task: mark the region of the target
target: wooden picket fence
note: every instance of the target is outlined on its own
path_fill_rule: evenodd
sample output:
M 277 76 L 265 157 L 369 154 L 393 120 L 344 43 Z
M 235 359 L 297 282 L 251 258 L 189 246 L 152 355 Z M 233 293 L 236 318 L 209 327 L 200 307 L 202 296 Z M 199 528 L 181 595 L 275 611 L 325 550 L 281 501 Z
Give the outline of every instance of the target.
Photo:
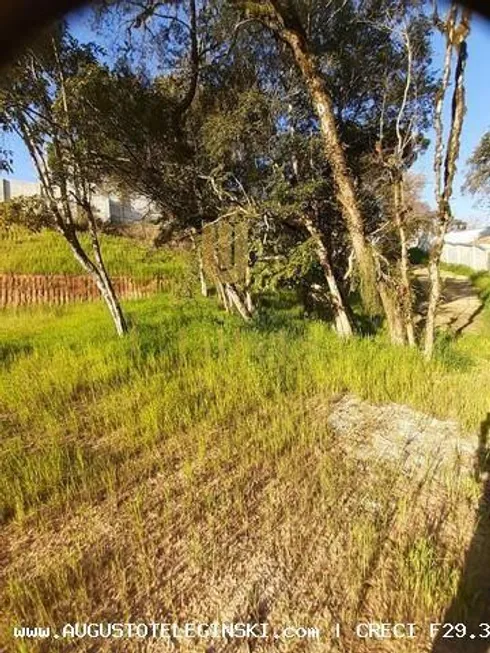
M 83 275 L 35 275 L 13 274 L 0 274 L 0 308 L 15 307 L 42 304 L 62 305 L 73 302 L 86 302 L 100 299 L 100 294 L 94 282 L 90 277 Z M 125 299 L 137 299 L 147 297 L 163 289 L 163 279 L 155 278 L 149 281 L 137 281 L 129 277 L 116 277 L 112 279 L 118 297 Z

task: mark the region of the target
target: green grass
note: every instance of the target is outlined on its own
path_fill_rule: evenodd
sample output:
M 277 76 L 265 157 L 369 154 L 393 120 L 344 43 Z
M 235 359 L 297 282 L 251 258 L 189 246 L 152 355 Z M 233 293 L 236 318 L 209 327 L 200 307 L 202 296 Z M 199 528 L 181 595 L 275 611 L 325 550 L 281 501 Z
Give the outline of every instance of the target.
M 463 556 L 434 524 L 454 524 L 463 510 L 471 510 L 467 495 L 479 492 L 475 487 L 452 488 L 442 517 L 409 493 L 404 479 L 380 464 L 367 469 L 336 450 L 323 417 L 336 393 L 352 392 L 371 401 L 404 403 L 438 417 L 458 419 L 469 431 L 477 431 L 490 409 L 490 349 L 486 335 L 439 340 L 436 359 L 428 364 L 418 352 L 389 345 L 383 336 L 340 341 L 325 322 L 305 320 L 292 302 L 286 310 L 273 301 L 252 325 L 223 313 L 213 301 L 162 293 L 150 299 L 123 303 L 133 329 L 127 338 L 118 339 L 102 303 L 2 311 L 0 325 L 0 509 L 11 557 L 1 592 L 8 624 L 58 624 L 70 621 L 119 621 L 165 610 L 165 621 L 184 614 L 189 622 L 200 617 L 180 607 L 206 605 L 214 582 L 227 610 L 235 599 L 221 579 L 237 568 L 237 596 L 244 596 L 244 617 L 261 611 L 262 578 L 281 579 L 284 573 L 284 614 L 298 624 L 324 612 L 325 598 L 333 593 L 342 623 L 351 623 L 361 609 L 395 620 L 439 620 L 457 585 Z M 489 299 L 489 278 L 480 275 L 474 279 L 484 298 Z M 35 644 L 11 650 L 59 651 L 51 640 L 47 648 Z M 106 251 L 121 252 L 124 245 L 108 243 Z M 211 604 L 201 618 L 210 618 L 216 606 Z M 369 590 L 369 605 L 358 605 Z
M 301 321 L 291 310 L 278 325 L 268 318 L 251 327 L 234 318 L 226 317 L 210 302 L 159 297 L 126 305 L 133 331 L 124 341 L 114 337 L 112 326 L 102 305 L 77 306 L 61 309 L 38 308 L 20 312 L 3 312 L 0 330 L 0 354 L 4 364 L 0 376 L 0 410 L 8 435 L 2 442 L 3 455 L 0 472 L 0 496 L 4 497 L 3 514 L 20 516 L 49 499 L 67 497 L 82 490 L 96 494 L 104 484 L 105 473 L 137 449 L 154 444 L 167 433 L 184 429 L 202 420 L 213 426 L 234 415 L 258 410 L 286 396 L 304 398 L 323 391 L 328 395 L 348 390 L 374 402 L 389 401 L 406 403 L 437 416 L 457 418 L 468 428 L 476 428 L 489 406 L 488 392 L 474 393 L 474 383 L 490 388 L 490 372 L 470 357 L 464 346 L 445 343 L 438 360 L 426 365 L 418 352 L 388 346 L 383 339 L 355 339 L 348 343 L 340 342 L 325 323 Z M 113 434 L 101 446 L 97 433 Z M 94 447 L 105 454 L 94 464 Z
M 441 263 L 441 270 L 451 272 L 457 275 L 464 276 L 471 278 L 475 275 L 482 274 L 486 273 L 477 273 L 471 268 L 467 266 L 461 264 L 457 264 Z
M 486 305 L 487 309 L 490 307 L 490 273 L 482 272 L 473 272 L 470 277 L 473 283 L 478 291 L 481 298 Z
M 0 237 L 0 273 L 37 274 L 82 274 L 83 271 L 71 252 L 67 243 L 60 234 L 46 229 L 38 233 L 32 233 L 22 228 L 16 228 L 10 237 Z M 166 249 L 151 249 L 138 241 L 122 237 L 101 235 L 102 252 L 110 274 L 114 276 L 130 276 L 139 280 L 148 280 L 158 276 L 176 279 L 184 277 L 188 268 L 188 256 L 183 252 L 178 255 Z M 82 233 L 79 238 L 90 253 L 90 247 L 88 236 Z

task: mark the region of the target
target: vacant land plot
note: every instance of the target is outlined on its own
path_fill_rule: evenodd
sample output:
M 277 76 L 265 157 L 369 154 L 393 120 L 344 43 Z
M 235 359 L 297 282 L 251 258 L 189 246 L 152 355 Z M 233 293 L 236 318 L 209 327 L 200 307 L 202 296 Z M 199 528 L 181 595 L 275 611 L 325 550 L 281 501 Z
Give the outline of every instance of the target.
M 328 422 L 332 404 L 346 391 L 373 402 L 400 402 L 441 419 L 456 418 L 474 449 L 490 406 L 490 343 L 479 334 L 440 342 L 437 360 L 427 365 L 417 352 L 389 346 L 382 337 L 341 343 L 324 323 L 299 319 L 298 309 L 267 311 L 251 326 L 223 314 L 212 302 L 166 295 L 126 304 L 131 323 L 138 328 L 124 341 L 116 339 L 101 304 L 3 312 L 0 329 L 1 525 L 1 588 L 5 650 L 141 651 L 141 642 L 91 640 L 22 642 L 11 637 L 14 624 L 58 627 L 69 622 L 136 622 L 259 621 L 278 629 L 288 625 L 320 628 L 321 639 L 254 640 L 255 650 L 431 651 L 427 630 L 413 640 L 358 640 L 351 631 L 358 620 L 439 621 L 456 595 L 459 610 L 470 611 L 475 594 L 461 600 L 461 583 L 466 574 L 465 553 L 475 532 L 481 484 L 466 473 L 421 481 L 384 458 L 367 459 L 347 450 Z M 181 650 L 248 650 L 241 640 L 181 641 Z M 169 650 L 168 640 L 146 642 L 147 650 Z M 341 624 L 342 640 L 330 637 L 335 624 Z

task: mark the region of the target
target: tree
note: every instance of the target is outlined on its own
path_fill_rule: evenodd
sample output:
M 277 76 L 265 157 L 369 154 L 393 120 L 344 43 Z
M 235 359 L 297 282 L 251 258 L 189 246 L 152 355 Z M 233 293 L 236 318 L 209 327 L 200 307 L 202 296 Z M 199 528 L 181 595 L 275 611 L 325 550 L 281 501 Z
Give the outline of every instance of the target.
M 207 177 L 217 186 L 219 171 L 227 171 L 216 195 L 230 199 L 236 204 L 244 197 L 252 200 L 253 210 L 248 212 L 252 237 L 251 244 L 255 271 L 262 263 L 281 260 L 283 275 L 273 274 L 276 283 L 279 277 L 293 281 L 286 271 L 292 269 L 287 260 L 290 255 L 297 259 L 298 246 L 308 238 L 312 240 L 327 286 L 336 331 L 343 337 L 352 336 L 352 326 L 347 303 L 335 274 L 331 253 L 332 249 L 325 227 L 332 209 L 329 175 L 319 148 L 320 142 L 301 116 L 310 114 L 310 108 L 298 106 L 284 112 L 285 102 L 278 99 L 291 93 L 287 80 L 275 78 L 275 67 L 263 69 L 263 61 L 273 59 L 269 41 L 262 41 L 244 31 L 237 36 L 224 76 L 220 81 L 215 72 L 211 81 L 213 94 L 209 96 L 205 76 L 194 114 L 199 113 L 202 127 L 193 131 L 201 134 L 200 169 L 208 169 Z M 260 274 L 262 281 L 268 276 Z
M 469 161 L 469 170 L 467 174 L 465 186 L 464 188 L 473 194 L 480 194 L 487 198 L 490 196 L 490 132 L 484 134 Z
M 96 219 L 91 202 L 93 183 L 84 164 L 85 160 L 83 145 L 78 139 L 77 125 L 70 108 L 67 88 L 70 78 L 95 61 L 96 51 L 92 46 L 80 46 L 68 33 L 63 23 L 46 32 L 31 46 L 24 51 L 2 77 L 0 93 L 1 120 L 4 128 L 15 132 L 24 140 L 40 179 L 44 199 L 53 216 L 56 228 L 68 243 L 72 252 L 82 267 L 94 280 L 110 312 L 118 335 L 123 335 L 127 330 L 126 322 L 103 259 Z M 91 247 L 91 256 L 84 248 L 77 234 L 76 221 L 78 212 L 82 212 L 87 221 Z
M 361 283 L 361 293 L 368 310 L 375 311 L 380 297 L 394 343 L 404 342 L 406 329 L 403 319 L 403 301 L 401 306 L 397 290 L 383 271 L 383 256 L 379 257 L 369 237 L 370 228 L 365 199 L 367 195 L 362 187 L 347 149 L 349 129 L 358 130 L 362 126 L 369 135 L 373 116 L 378 116 L 381 110 L 380 88 L 388 65 L 394 65 L 397 72 L 404 61 L 394 47 L 392 39 L 379 28 L 384 16 L 418 7 L 421 3 L 369 2 L 359 6 L 351 2 L 284 2 L 272 1 L 266 3 L 250 2 L 234 2 L 242 9 L 244 17 L 262 24 L 286 45 L 300 73 L 315 112 L 334 186 L 335 195 L 345 223 L 356 259 Z M 370 42 L 366 52 L 365 68 L 370 70 L 369 82 L 359 80 L 359 49 L 355 49 L 356 65 L 349 65 L 349 37 L 356 38 L 356 46 L 364 39 Z M 429 59 L 427 47 L 424 47 L 418 62 L 426 60 L 424 65 L 416 70 L 421 79 L 425 75 Z M 350 69 L 352 76 L 357 75 L 356 84 L 344 83 L 343 73 Z M 387 121 L 393 128 L 393 105 L 388 102 Z M 427 93 L 424 89 L 420 106 L 427 100 Z M 421 36 L 427 42 L 427 27 Z M 399 88 L 399 81 L 395 78 L 395 88 Z M 332 68 L 333 74 L 325 73 Z
M 446 45 L 443 77 L 437 95 L 435 122 L 436 139 L 434 164 L 436 195 L 438 216 L 436 233 L 431 246 L 429 265 L 430 289 L 426 320 L 424 353 L 427 359 L 433 356 L 435 336 L 435 321 L 441 292 L 440 264 L 444 243 L 444 238 L 452 218 L 451 205 L 450 206 L 457 163 L 459 157 L 461 136 L 466 109 L 465 96 L 465 74 L 468 54 L 467 39 L 470 32 L 470 23 L 471 13 L 469 9 L 460 9 L 454 1 L 448 11 L 445 21 L 440 20 L 436 13 L 435 23 L 445 37 Z M 447 143 L 444 145 L 443 110 L 451 76 L 452 62 L 454 53 L 456 57 L 451 113 L 451 119 Z
M 298 12 L 292 2 L 273 1 L 265 3 L 246 2 L 245 7 L 247 15 L 254 17 L 269 28 L 284 42 L 289 46 L 309 92 L 318 117 L 323 138 L 326 157 L 331 167 L 336 189 L 337 200 L 342 209 L 361 273 L 362 292 L 366 305 L 372 309 L 376 303 L 376 276 L 373 256 L 366 241 L 364 225 L 352 178 L 349 172 L 343 147 L 336 124 L 333 102 L 310 46 L 309 39 Z
M 254 208 L 249 219 L 265 226 L 265 214 L 282 224 L 287 236 L 274 229 L 276 244 L 291 246 L 291 233 L 296 233 L 291 255 L 305 240 L 312 239 L 329 288 L 336 326 L 343 336 L 353 333 L 344 276 L 360 279 L 360 288 L 370 306 L 381 293 L 393 339 L 402 343 L 406 339 L 400 283 L 391 277 L 393 247 L 388 258 L 380 227 L 394 217 L 366 183 L 374 167 L 378 175 L 388 167 L 375 156 L 380 124 L 383 120 L 383 153 L 392 153 L 399 144 L 398 169 L 406 173 L 422 140 L 417 132 L 425 126 L 430 93 L 428 31 L 417 2 L 371 1 L 359 6 L 352 2 L 249 3 L 218 0 L 211 2 L 155 2 L 148 0 L 132 3 L 122 0 L 111 3 L 111 13 L 118 13 L 129 29 L 131 46 L 125 65 L 132 69 L 128 74 L 142 83 L 141 59 L 153 62 L 153 69 L 145 70 L 147 99 L 137 105 L 153 107 L 147 114 L 133 109 L 134 126 L 121 128 L 129 118 L 120 109 L 125 92 L 102 92 L 102 99 L 115 95 L 122 100 L 87 115 L 87 140 L 93 132 L 100 143 L 107 123 L 119 126 L 109 139 L 113 143 L 128 134 L 134 144 L 133 131 L 151 135 L 146 144 L 124 145 L 133 152 L 136 174 L 123 170 L 121 152 L 113 172 L 129 182 L 147 169 L 154 169 L 153 184 L 143 183 L 162 208 L 173 202 L 166 214 L 180 215 L 173 225 L 199 233 L 203 225 L 233 213 L 232 207 L 243 206 L 244 195 L 252 200 Z M 149 115 L 159 115 L 166 134 L 174 135 L 187 151 L 179 161 L 168 147 L 157 148 L 158 133 L 147 127 Z M 313 91 L 320 84 L 331 104 L 333 132 L 326 124 Z M 300 62 L 290 45 L 293 13 L 306 52 Z M 185 184 L 165 185 L 172 163 L 178 162 Z M 317 77 L 308 81 L 301 64 L 305 56 Z M 159 61 L 171 70 L 160 82 L 157 72 Z M 182 97 L 191 98 L 182 111 L 174 110 Z M 357 254 L 357 273 L 352 275 L 352 251 Z M 397 37 L 404 14 L 405 40 Z M 406 265 L 406 241 L 401 257 Z M 158 83 L 165 92 L 154 92 Z M 360 71 L 359 57 L 366 63 Z M 399 235 L 404 233 L 399 219 Z
M 385 235 L 393 239 L 393 245 L 383 248 L 389 250 L 384 255 L 385 261 L 393 260 L 386 274 L 387 283 L 391 283 L 397 296 L 401 319 L 402 336 L 412 348 L 416 343 L 413 310 L 413 299 L 409 253 L 409 224 L 413 208 L 408 200 L 410 185 L 407 181 L 408 170 L 420 152 L 424 150 L 427 142 L 421 135 L 427 126 L 430 112 L 425 105 L 433 92 L 432 80 L 427 70 L 430 52 L 427 41 L 429 22 L 423 13 L 417 13 L 410 20 L 408 8 L 400 6 L 401 11 L 387 14 L 379 29 L 388 31 L 398 44 L 401 57 L 406 60 L 406 70 L 404 76 L 404 86 L 399 101 L 386 101 L 398 71 L 388 67 L 385 73 L 385 91 L 383 97 L 383 109 L 380 116 L 379 139 L 376 145 L 377 159 L 374 174 L 376 186 L 379 190 L 388 222 L 385 227 Z M 391 119 L 385 108 L 392 112 Z
M 166 229 L 175 228 L 185 222 L 188 227 L 197 219 L 199 196 L 199 184 L 194 165 L 194 152 L 182 124 L 181 105 L 175 96 L 171 82 L 158 78 L 151 80 L 140 74 L 133 73 L 124 63 L 119 63 L 113 70 L 95 61 L 70 78 L 66 84 L 69 110 L 77 125 L 77 141 L 86 174 L 92 179 L 102 179 L 107 185 L 117 188 L 121 194 L 143 196 L 149 198 L 157 210 Z

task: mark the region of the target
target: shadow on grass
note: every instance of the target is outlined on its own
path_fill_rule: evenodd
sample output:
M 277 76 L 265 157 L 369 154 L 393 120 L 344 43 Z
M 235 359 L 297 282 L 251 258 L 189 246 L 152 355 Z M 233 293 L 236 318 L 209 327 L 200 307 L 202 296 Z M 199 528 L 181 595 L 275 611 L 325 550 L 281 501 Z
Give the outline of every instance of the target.
M 303 306 L 299 300 L 297 293 L 293 291 L 281 291 L 275 294 L 269 293 L 263 293 L 256 301 L 256 312 L 253 319 L 249 324 L 250 329 L 263 333 L 270 333 L 280 331 L 286 331 L 293 337 L 301 336 L 304 332 L 306 327 L 306 317 Z
M 9 366 L 17 357 L 31 353 L 33 349 L 32 345 L 26 342 L 12 342 L 7 344 L 5 342 L 4 344 L 0 343 L 0 365 Z
M 306 327 L 306 319 L 297 317 L 286 311 L 281 312 L 277 312 L 269 310 L 261 310 L 250 324 L 250 328 L 262 333 L 271 333 L 281 331 L 287 331 L 288 335 L 292 337 L 299 337 L 304 334 Z
M 472 356 L 457 349 L 455 346 L 457 335 L 449 331 L 440 331 L 436 337 L 434 359 L 443 364 L 448 371 L 454 371 L 467 372 L 477 364 Z
M 446 624 L 465 624 L 466 632 L 462 638 L 455 637 L 456 631 L 449 626 L 440 630 L 432 649 L 432 653 L 487 653 L 490 649 L 490 479 L 486 477 L 490 470 L 490 451 L 488 447 L 488 440 L 490 429 L 490 412 L 481 424 L 479 445 L 476 463 L 476 474 L 478 481 L 485 475 L 485 480 L 478 510 L 477 526 L 465 558 L 463 571 L 456 595 L 441 621 Z
M 382 316 L 371 316 L 357 312 L 355 315 L 354 319 L 356 331 L 362 336 L 374 336 L 380 333 L 383 329 L 383 320 Z

